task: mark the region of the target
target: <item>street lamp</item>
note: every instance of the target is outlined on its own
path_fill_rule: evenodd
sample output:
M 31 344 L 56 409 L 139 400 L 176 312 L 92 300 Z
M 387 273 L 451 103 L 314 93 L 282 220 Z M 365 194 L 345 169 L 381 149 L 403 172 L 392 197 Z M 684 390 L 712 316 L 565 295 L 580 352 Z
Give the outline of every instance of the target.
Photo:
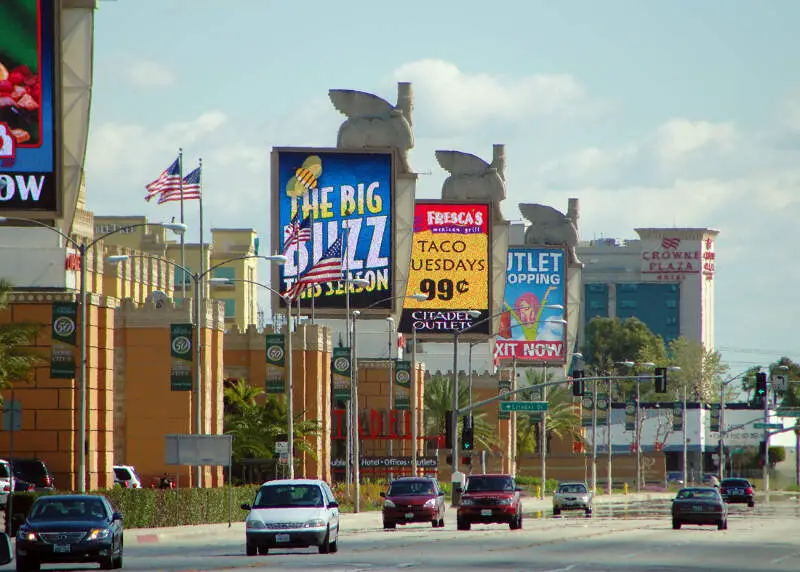
M 635 383 L 636 388 L 635 407 L 635 419 L 634 438 L 636 458 L 636 469 L 635 480 L 637 493 L 641 491 L 641 438 L 642 422 L 640 416 L 640 380 L 636 378 Z M 637 363 L 629 360 L 621 362 L 617 362 L 617 365 L 622 365 L 628 368 L 639 366 L 649 368 L 655 367 L 655 363 L 651 362 L 645 362 Z
M 161 261 L 181 270 L 184 276 L 190 276 L 194 285 L 194 307 L 193 311 L 195 316 L 194 326 L 195 334 L 194 348 L 195 374 L 195 389 L 194 393 L 195 407 L 195 434 L 202 435 L 202 381 L 201 342 L 202 331 L 201 308 L 201 285 L 204 277 L 222 266 L 234 261 L 256 258 L 283 265 L 287 260 L 287 256 L 282 255 L 261 256 L 257 255 L 245 255 L 225 260 L 212 266 L 202 273 L 192 273 L 190 269 L 169 259 L 150 256 L 145 258 Z M 109 261 L 115 264 L 128 260 L 129 256 L 124 254 L 110 257 Z M 202 488 L 202 467 L 197 465 L 197 488 Z
M 770 434 L 768 426 L 769 424 L 769 384 L 766 385 L 764 397 L 764 428 L 763 432 L 764 438 L 764 451 L 763 456 L 762 479 L 765 493 L 769 491 L 769 446 Z M 788 371 L 789 367 L 784 365 L 780 365 L 775 368 L 776 369 L 784 371 Z
M 291 315 L 291 300 L 273 288 L 263 283 L 247 279 L 216 278 L 212 277 L 206 281 L 213 284 L 229 284 L 233 282 L 241 282 L 256 285 L 269 291 L 283 299 L 286 304 L 287 333 L 285 342 L 286 346 L 284 353 L 284 359 L 286 364 L 287 384 L 286 404 L 287 408 L 287 444 L 288 476 L 289 480 L 294 478 L 294 419 L 293 412 L 294 408 L 293 401 L 293 349 Z
M 80 261 L 80 282 L 79 286 L 80 312 L 80 364 L 77 381 L 79 396 L 78 441 L 77 445 L 79 457 L 78 468 L 78 489 L 82 494 L 86 489 L 86 459 L 88 443 L 86 437 L 87 429 L 86 425 L 87 409 L 87 362 L 88 358 L 87 345 L 87 252 L 97 243 L 110 236 L 126 230 L 153 225 L 161 227 L 181 235 L 188 229 L 184 223 L 165 222 L 161 223 L 137 223 L 117 228 L 96 238 L 90 242 L 84 241 L 79 242 L 57 228 L 38 220 L 19 217 L 0 217 L 0 224 L 9 221 L 15 221 L 29 223 L 56 233 L 78 250 Z
M 754 368 L 750 368 L 720 383 L 720 414 L 719 461 L 719 477 L 720 481 L 724 478 L 725 456 L 725 436 L 727 432 L 725 425 L 725 415 L 726 405 L 725 388 L 730 384 L 749 374 Z M 759 370 L 763 368 L 759 366 L 755 369 Z
M 358 378 L 357 345 L 357 320 L 361 312 L 355 309 L 352 313 L 352 345 L 351 350 L 352 354 L 351 367 L 351 430 L 353 434 L 352 445 L 353 469 L 353 478 L 355 490 L 354 501 L 354 513 L 360 513 L 360 437 L 358 423 Z

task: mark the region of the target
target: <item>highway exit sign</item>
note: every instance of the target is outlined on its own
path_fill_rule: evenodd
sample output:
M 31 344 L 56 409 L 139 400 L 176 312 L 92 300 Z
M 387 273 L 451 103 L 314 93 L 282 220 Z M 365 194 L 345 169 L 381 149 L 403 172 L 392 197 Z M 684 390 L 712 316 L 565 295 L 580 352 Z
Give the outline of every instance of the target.
M 783 423 L 771 423 L 757 422 L 753 424 L 753 428 L 760 429 L 783 429 Z
M 547 411 L 548 405 L 546 401 L 500 401 L 500 412 L 510 412 L 514 411 L 521 412 L 538 412 Z

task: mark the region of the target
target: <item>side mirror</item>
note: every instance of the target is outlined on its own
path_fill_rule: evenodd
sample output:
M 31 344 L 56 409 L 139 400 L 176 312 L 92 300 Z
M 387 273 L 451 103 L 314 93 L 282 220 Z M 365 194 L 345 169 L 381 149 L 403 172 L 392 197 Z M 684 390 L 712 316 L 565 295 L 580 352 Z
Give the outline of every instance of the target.
M 378 493 L 381 498 L 385 498 L 386 497 L 386 493 L 382 491 Z
M 514 490 L 517 492 L 519 492 L 523 490 L 521 487 L 517 486 L 516 486 Z
M 339 506 L 338 502 L 334 501 L 332 501 L 328 504 L 328 508 L 338 508 Z
M 123 520 L 123 516 L 122 514 L 118 512 L 114 512 L 113 514 L 112 512 L 112 521 L 121 521 Z
M 241 509 L 246 511 L 250 511 L 251 509 L 251 505 L 247 503 L 242 503 L 240 506 Z
M 9 537 L 6 533 L 0 533 L 0 565 L 4 565 L 9 563 L 13 560 L 13 555 L 11 543 Z
M 445 495 L 444 491 L 440 490 L 439 491 L 437 496 L 445 496 Z

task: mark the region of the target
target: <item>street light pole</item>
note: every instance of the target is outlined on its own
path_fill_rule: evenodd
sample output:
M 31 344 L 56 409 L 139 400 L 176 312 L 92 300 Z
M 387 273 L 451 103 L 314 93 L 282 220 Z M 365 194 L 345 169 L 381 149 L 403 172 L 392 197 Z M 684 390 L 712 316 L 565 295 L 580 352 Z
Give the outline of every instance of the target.
M 769 383 L 765 389 L 763 410 L 765 427 L 763 431 L 764 448 L 763 457 L 762 476 L 764 492 L 769 492 L 769 442 L 770 434 L 767 426 L 769 422 Z
M 637 493 L 641 491 L 641 432 L 642 422 L 640 416 L 640 384 L 637 379 L 636 384 L 636 402 L 635 406 L 636 424 L 635 444 L 636 446 L 636 487 Z
M 86 490 L 86 461 L 88 444 L 87 437 L 87 355 L 87 334 L 88 330 L 87 323 L 88 318 L 87 303 L 87 246 L 85 242 L 81 242 L 78 247 L 80 259 L 80 284 L 79 288 L 80 306 L 80 351 L 81 355 L 79 372 L 78 389 L 79 416 L 78 425 L 79 443 L 78 490 L 83 494 Z
M 351 411 L 355 412 L 353 427 L 354 435 L 352 448 L 354 460 L 353 465 L 353 477 L 355 488 L 354 513 L 360 513 L 360 439 L 358 423 L 358 384 L 357 339 L 357 322 L 360 312 L 356 310 L 352 312 L 353 316 L 352 325 L 353 330 L 352 339 L 352 351 L 353 357 L 351 365 L 351 382 L 353 407 Z
M 687 418 L 687 386 L 684 382 L 683 393 L 683 418 L 682 429 L 683 451 L 683 486 L 688 486 L 688 451 L 687 428 L 688 419 Z
M 195 389 L 194 393 L 195 405 L 195 435 L 202 435 L 202 379 L 201 346 L 202 327 L 200 315 L 201 305 L 200 301 L 201 293 L 201 277 L 196 273 L 191 276 L 194 283 L 194 306 L 195 318 L 194 322 L 195 332 L 194 348 L 195 358 Z M 197 488 L 203 488 L 203 481 L 202 466 L 196 466 L 197 482 Z
M 458 451 L 459 447 L 458 438 L 458 411 L 459 407 L 458 382 L 458 340 L 459 332 L 454 332 L 453 339 L 453 362 L 452 385 L 451 440 L 451 457 L 452 473 L 456 474 L 459 468 Z
M 412 322 L 412 378 L 410 391 L 411 409 L 411 475 L 415 477 L 418 476 L 418 459 L 417 448 L 418 430 L 417 426 L 418 420 L 417 395 L 417 383 L 418 381 L 416 359 L 416 327 Z
M 294 479 L 294 417 L 293 413 L 294 409 L 293 400 L 293 339 L 291 317 L 291 300 L 286 300 L 286 320 L 287 328 L 285 356 L 287 379 L 287 395 L 286 399 L 287 409 L 287 452 L 288 474 L 288 479 Z
M 393 318 L 387 316 L 386 320 L 388 327 L 388 410 L 389 431 L 388 450 L 388 455 L 391 459 L 393 455 L 393 441 L 392 434 L 394 433 L 391 426 L 392 412 L 394 405 L 393 393 L 394 389 L 394 381 L 393 377 L 394 371 L 392 357 L 392 337 L 394 322 Z M 393 471 L 390 466 L 389 473 L 389 481 L 393 481 Z
M 597 393 L 597 380 L 593 380 L 593 398 L 592 421 L 592 469 L 591 473 L 592 485 L 592 492 L 595 496 L 597 492 L 597 412 L 598 414 L 597 405 L 598 396 Z

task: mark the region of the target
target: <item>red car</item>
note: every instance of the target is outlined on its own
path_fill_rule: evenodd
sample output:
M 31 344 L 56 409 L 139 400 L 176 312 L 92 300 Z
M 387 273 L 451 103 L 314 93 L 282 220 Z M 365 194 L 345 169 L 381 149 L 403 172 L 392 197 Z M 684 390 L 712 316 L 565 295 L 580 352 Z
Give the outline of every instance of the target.
M 457 530 L 470 530 L 471 524 L 500 523 L 507 523 L 511 530 L 522 529 L 523 509 L 521 501 L 521 489 L 517 486 L 513 476 L 496 473 L 495 475 L 472 475 L 468 477 L 457 514 Z
M 381 492 L 380 496 L 385 499 L 382 510 L 383 524 L 384 529 L 394 529 L 397 524 L 404 524 L 418 522 L 430 522 L 433 527 L 443 527 L 445 515 L 445 496 L 435 479 L 420 477 L 404 477 L 393 480 L 387 493 Z

